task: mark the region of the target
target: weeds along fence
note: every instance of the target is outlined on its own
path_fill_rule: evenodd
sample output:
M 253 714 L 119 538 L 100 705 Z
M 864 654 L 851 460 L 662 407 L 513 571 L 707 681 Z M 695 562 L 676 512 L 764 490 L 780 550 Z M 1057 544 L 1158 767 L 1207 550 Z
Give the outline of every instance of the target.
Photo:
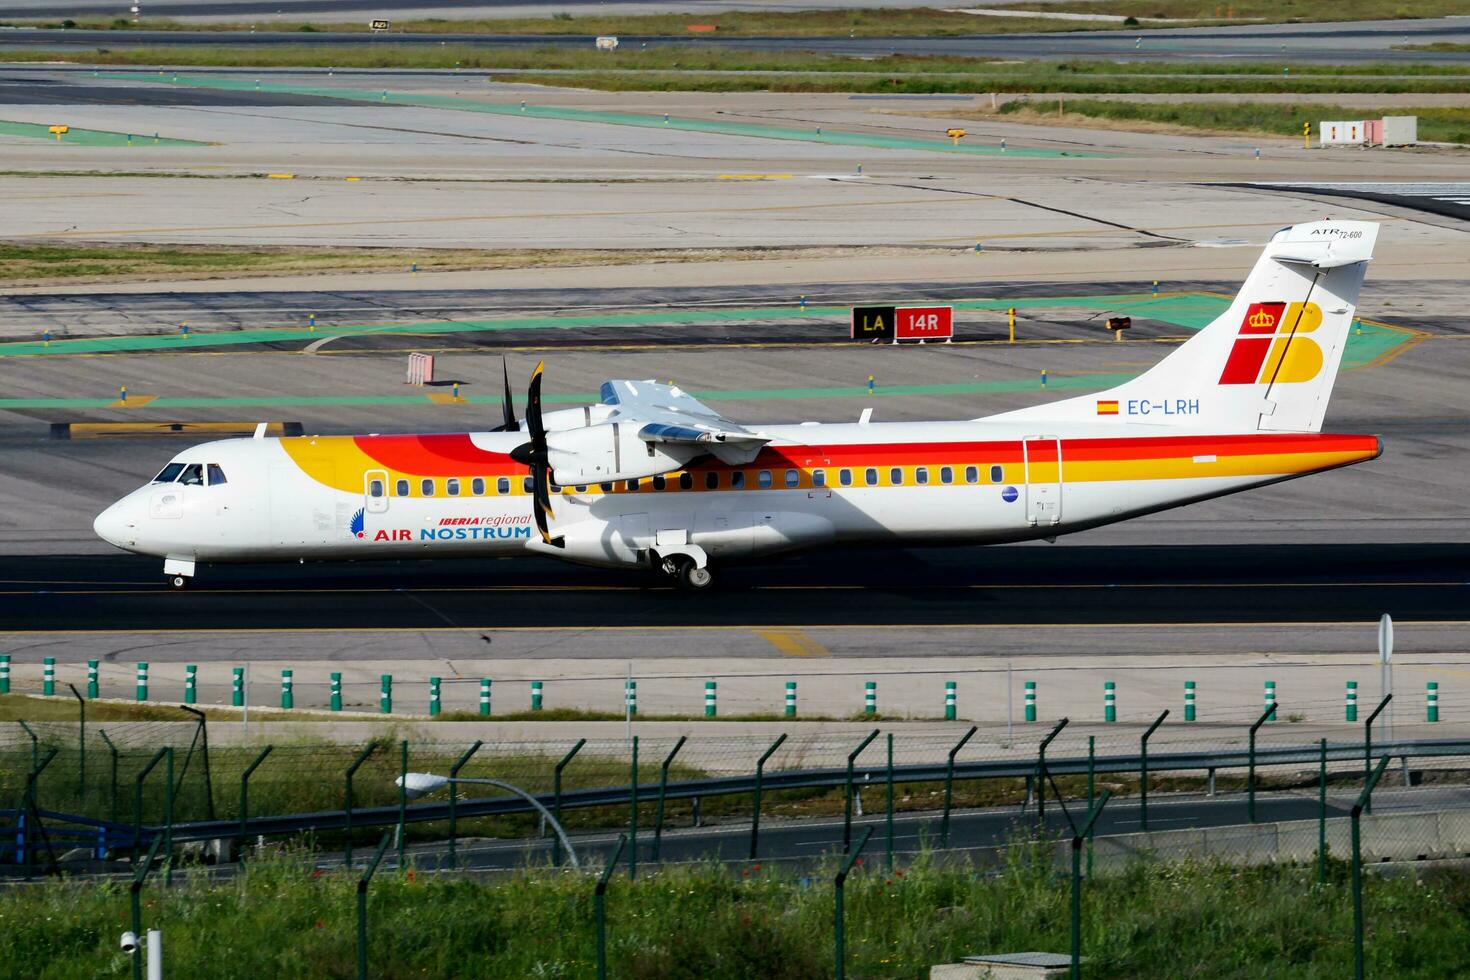
M 1312 726 L 1273 721 L 1269 711 L 1234 724 L 1186 725 L 1164 714 L 1152 724 L 1072 725 L 1063 721 L 1006 728 L 873 729 L 782 733 L 482 742 L 408 741 L 390 735 L 358 744 L 298 742 L 210 745 L 204 720 L 99 725 L 0 723 L 0 867 L 29 869 L 41 856 L 85 861 L 130 854 L 164 833 L 170 843 L 308 840 L 324 848 L 363 846 L 394 825 L 401 840 L 427 844 L 471 836 L 536 840 L 545 822 L 527 801 L 474 780 L 506 782 L 537 799 L 574 835 L 628 828 L 634 855 L 647 852 L 648 836 L 710 822 L 749 827 L 750 854 L 757 854 L 760 820 L 819 819 L 835 850 L 850 845 L 853 825 L 876 813 L 902 824 L 900 850 L 932 845 L 987 846 L 1005 838 L 1016 822 L 1053 832 L 1108 791 L 1113 801 L 1098 830 L 1108 836 L 1147 834 L 1150 848 L 1204 854 L 1203 831 L 1228 842 L 1227 828 L 1245 827 L 1238 846 L 1271 854 L 1299 854 L 1298 842 L 1285 849 L 1264 830 L 1297 821 L 1339 820 L 1378 758 L 1391 759 L 1380 791 L 1391 811 L 1417 815 L 1398 821 L 1403 853 L 1458 854 L 1459 825 L 1443 827 L 1442 810 L 1470 819 L 1470 737 L 1436 725 L 1398 726 L 1387 739 L 1367 709 L 1359 726 Z M 411 799 L 398 781 L 408 772 L 459 780 L 422 799 Z

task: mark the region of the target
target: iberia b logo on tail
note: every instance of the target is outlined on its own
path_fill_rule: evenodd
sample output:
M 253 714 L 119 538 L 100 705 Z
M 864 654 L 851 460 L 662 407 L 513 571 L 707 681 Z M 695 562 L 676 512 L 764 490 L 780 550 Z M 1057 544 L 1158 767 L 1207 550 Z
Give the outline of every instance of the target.
M 1253 303 L 1248 306 L 1218 384 L 1229 385 L 1305 382 L 1315 378 L 1323 366 L 1323 352 L 1315 340 L 1305 335 L 1314 332 L 1322 323 L 1322 311 L 1316 303 Z

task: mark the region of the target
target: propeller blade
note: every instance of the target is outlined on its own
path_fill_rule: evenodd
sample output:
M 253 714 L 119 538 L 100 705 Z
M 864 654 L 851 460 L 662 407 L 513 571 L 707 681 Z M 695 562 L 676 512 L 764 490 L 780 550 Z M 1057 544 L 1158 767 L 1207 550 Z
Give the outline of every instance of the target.
M 519 431 L 519 424 L 516 418 L 508 374 L 508 368 L 506 358 L 502 355 L 503 383 L 503 425 L 496 431 Z
M 541 385 L 545 363 L 538 361 L 529 382 L 526 416 L 527 429 L 538 452 L 544 455 L 546 447 L 545 432 L 542 422 L 541 401 Z

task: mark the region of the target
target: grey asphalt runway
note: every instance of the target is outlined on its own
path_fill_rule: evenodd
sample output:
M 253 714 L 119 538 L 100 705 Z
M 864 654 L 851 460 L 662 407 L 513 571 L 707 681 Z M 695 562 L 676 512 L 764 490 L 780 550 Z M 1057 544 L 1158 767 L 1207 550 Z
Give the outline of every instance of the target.
M 957 37 L 817 38 L 802 37 L 622 36 L 628 46 L 655 45 L 711 46 L 736 50 L 809 50 L 835 55 L 879 56 L 893 53 L 997 58 L 1158 60 L 1229 59 L 1239 61 L 1303 61 L 1329 63 L 1399 62 L 1410 63 L 1470 64 L 1470 51 L 1398 50 L 1401 44 L 1470 43 L 1470 18 L 1433 19 L 1172 29 L 1064 32 L 1035 34 L 981 34 Z M 23 29 L 0 32 L 0 48 L 47 48 L 72 50 L 99 47 L 193 45 L 371 45 L 442 42 L 487 47 L 555 46 L 592 47 L 592 35 L 541 36 L 445 33 L 429 35 L 270 31 L 227 34 L 194 31 L 134 32 Z

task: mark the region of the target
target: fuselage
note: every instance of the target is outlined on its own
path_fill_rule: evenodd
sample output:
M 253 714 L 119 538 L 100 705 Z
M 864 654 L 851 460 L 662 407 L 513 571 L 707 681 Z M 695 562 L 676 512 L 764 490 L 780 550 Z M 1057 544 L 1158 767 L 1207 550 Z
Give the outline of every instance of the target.
M 751 463 L 731 467 L 709 456 L 681 470 L 648 479 L 552 489 L 552 525 L 560 546 L 545 544 L 534 527 L 529 470 L 509 457 L 525 436 L 515 432 L 238 439 L 207 443 L 180 453 L 158 479 L 118 501 L 95 521 L 98 535 L 126 550 L 188 562 L 236 562 L 512 555 L 538 551 L 581 563 L 609 566 L 645 565 L 661 541 L 685 540 L 721 563 L 820 545 L 874 543 L 995 543 L 1050 537 L 1374 458 L 1382 451 L 1376 436 L 1310 433 L 1222 435 L 1148 426 L 1067 424 L 1029 431 L 1012 423 L 970 422 L 808 424 L 765 427 L 771 441 Z

